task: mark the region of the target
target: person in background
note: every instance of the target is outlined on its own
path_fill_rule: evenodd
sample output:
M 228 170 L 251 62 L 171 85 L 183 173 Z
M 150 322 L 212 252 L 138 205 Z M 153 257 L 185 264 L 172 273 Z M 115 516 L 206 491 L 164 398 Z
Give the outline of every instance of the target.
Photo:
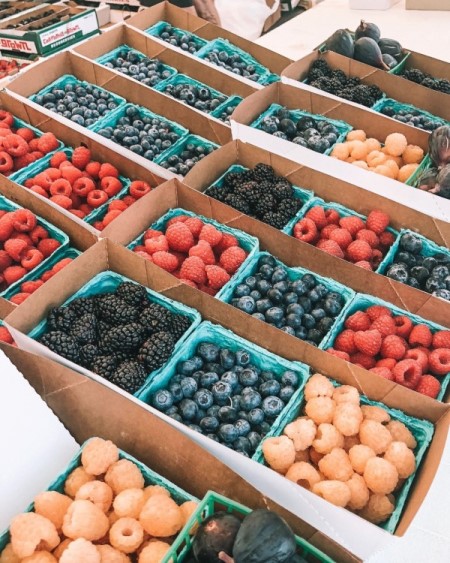
M 220 18 L 217 10 L 215 6 L 214 0 L 169 0 L 170 3 L 183 9 L 191 13 L 195 14 L 213 24 L 220 25 Z M 148 7 L 153 5 L 159 1 L 157 0 L 140 0 L 141 5 Z

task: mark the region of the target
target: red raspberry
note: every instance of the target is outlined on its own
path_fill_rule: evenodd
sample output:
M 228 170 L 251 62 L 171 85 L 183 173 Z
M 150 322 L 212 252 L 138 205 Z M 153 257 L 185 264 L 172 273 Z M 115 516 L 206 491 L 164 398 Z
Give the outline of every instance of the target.
M 180 278 L 189 280 L 194 282 L 198 284 L 205 284 L 207 279 L 206 274 L 205 265 L 201 259 L 197 256 L 193 256 L 186 259 L 183 263 L 180 270 Z
M 162 235 L 164 236 L 163 232 L 158 230 L 152 229 L 147 229 L 149 230 L 145 231 L 143 238 L 144 241 L 148 240 L 146 239 L 156 238 Z
M 336 242 L 343 251 L 351 244 L 353 240 L 351 235 L 349 231 L 341 228 L 337 228 L 331 232 L 329 236 L 329 239 Z M 321 232 L 321 236 L 323 236 L 322 234 Z
M 331 348 L 325 351 L 328 352 L 328 353 L 343 360 L 348 361 L 350 360 L 350 357 L 348 353 Z
M 16 305 L 19 305 L 25 301 L 31 294 L 29 293 L 24 292 L 20 292 L 11 297 L 10 301 Z
M 48 271 L 43 273 L 41 277 L 41 279 L 44 283 L 46 282 L 54 276 L 56 274 L 51 270 Z
M 305 217 L 313 221 L 315 224 L 318 230 L 320 230 L 327 226 L 328 223 L 324 207 L 317 205 L 308 210 Z
M 71 208 L 73 204 L 72 205 L 72 201 L 69 197 L 62 195 L 56 195 L 50 197 L 50 201 L 51 201 L 57 205 L 67 210 Z
M 118 210 L 120 211 L 124 211 L 129 207 L 121 200 L 115 200 L 108 204 L 108 211 Z
M 41 280 L 36 280 L 32 281 L 24 282 L 21 286 L 21 291 L 25 293 L 31 294 L 33 293 L 43 285 L 45 283 Z
M 67 155 L 62 151 L 56 151 L 52 156 L 50 160 L 50 166 L 54 168 L 59 168 L 62 162 L 67 161 Z
M 103 221 L 95 221 L 92 226 L 93 226 L 93 228 L 99 231 L 103 231 L 104 227 Z M 150 256 L 149 258 L 151 258 Z
M 431 372 L 436 375 L 444 375 L 450 372 L 450 349 L 444 348 L 437 348 L 431 352 L 428 359 L 429 361 L 429 367 Z
M 367 331 L 359 331 L 354 334 L 354 343 L 358 351 L 371 356 L 376 356 L 381 348 L 382 338 L 380 333 L 376 330 L 369 330 Z
M 38 138 L 34 138 L 28 143 L 29 145 L 29 149 L 32 151 L 37 151 L 38 149 L 38 144 L 39 140 Z
M 387 336 L 396 334 L 396 327 L 395 323 L 394 318 L 388 315 L 382 315 L 374 320 L 371 326 L 371 330 L 378 330 L 383 338 Z
M 83 177 L 83 173 L 78 169 L 69 163 L 68 165 L 63 167 L 63 166 L 60 167 L 61 173 L 62 178 L 63 178 L 69 181 L 71 185 L 75 185 L 74 184 L 78 179 Z
M 35 215 L 30 211 L 26 209 L 20 209 L 16 211 L 15 210 L 14 215 L 13 226 L 16 231 L 21 232 L 28 232 L 33 230 L 37 224 L 37 220 Z
M 433 337 L 430 329 L 427 325 L 423 324 L 416 324 L 413 328 L 409 336 L 408 343 L 409 341 L 410 346 L 422 346 L 426 348 L 430 348 L 432 343 Z
M 178 215 L 174 217 L 173 217 L 167 222 L 166 227 L 167 228 L 176 223 L 183 223 L 190 217 L 187 215 Z
M 53 254 L 54 251 L 62 245 L 55 239 L 47 238 L 49 239 L 42 240 L 39 242 L 37 247 L 44 257 L 45 258 L 46 258 Z
M 70 184 L 67 180 L 61 178 L 54 181 L 50 188 L 50 194 L 53 196 L 60 195 L 70 197 L 72 192 L 72 188 Z
M 70 213 L 76 217 L 83 219 L 86 217 L 86 214 L 82 211 L 78 209 L 73 209 L 73 208 L 68 210 L 69 212 Z
M 42 262 L 44 258 L 43 254 L 37 249 L 28 249 L 24 254 L 21 260 L 21 265 L 27 270 L 31 270 L 38 266 Z
M 218 290 L 222 288 L 230 279 L 230 275 L 223 269 L 219 266 L 211 265 L 205 267 L 209 287 L 213 289 Z
M 3 271 L 3 276 L 7 285 L 9 286 L 19 280 L 26 275 L 27 271 L 26 269 L 20 266 L 10 266 Z
M 80 170 L 84 170 L 89 163 L 91 159 L 91 151 L 87 147 L 81 146 L 74 149 L 73 154 L 71 160 L 73 165 Z
M 130 195 L 126 195 L 128 196 L 123 197 L 122 201 L 129 207 L 135 203 L 136 202 L 136 198 L 135 198 Z
M 53 267 L 52 269 L 53 273 L 57 273 L 73 261 L 73 259 L 71 258 L 64 258 L 56 263 Z
M 92 207 L 86 203 L 79 205 L 80 212 L 81 210 L 85 215 L 89 215 L 93 210 L 93 207 Z
M 4 249 L 12 259 L 16 262 L 20 262 L 21 258 L 21 254 L 28 248 L 28 243 L 20 239 L 11 238 L 4 243 Z
M 322 229 L 320 234 L 321 238 L 325 239 L 329 239 L 332 232 L 339 229 L 339 226 L 333 223 L 332 223 L 328 225 L 323 229 Z
M 210 224 L 205 224 L 201 231 L 199 236 L 199 240 L 206 240 L 213 248 L 221 242 L 223 237 L 223 233 L 214 226 Z
M 362 240 L 355 240 L 348 246 L 347 251 L 347 256 L 350 261 L 354 262 L 365 261 L 369 261 L 372 257 L 372 249 L 368 243 Z
M 87 196 L 87 201 L 88 205 L 94 208 L 97 208 L 107 202 L 108 198 L 108 196 L 104 191 L 96 189 L 89 192 Z
M 450 348 L 450 330 L 444 330 L 440 331 L 437 331 L 433 336 L 432 343 L 432 347 L 435 348 Z
M 388 380 L 395 381 L 395 378 L 391 371 L 391 370 L 386 367 L 379 367 L 375 366 L 375 367 L 368 370 Z
M 46 132 L 37 140 L 37 150 L 41 151 L 42 153 L 47 154 L 57 149 L 59 145 L 59 143 L 54 134 L 50 132 Z
M 0 151 L 0 173 L 4 174 L 5 175 L 9 175 L 7 174 L 13 170 L 14 164 L 12 157 L 5 151 Z
M 108 176 L 112 176 L 118 178 L 119 176 L 119 172 L 116 167 L 109 163 L 102 163 L 98 175 L 98 177 L 101 179 Z
M 48 198 L 49 196 L 47 192 L 42 188 L 41 187 L 36 185 L 31 187 L 30 190 L 31 191 L 45 198 Z
M 428 370 L 428 355 L 422 350 L 415 348 L 416 349 L 411 349 L 407 351 L 405 355 L 405 359 L 411 359 L 418 362 L 421 366 L 422 369 L 422 373 L 426 373 Z
M 59 169 L 55 168 L 48 168 L 46 171 L 46 173 L 51 179 L 53 181 L 61 178 L 61 172 Z
M 393 358 L 384 358 L 382 359 L 377 361 L 376 366 L 377 367 L 384 367 L 390 370 L 391 372 L 397 363 L 397 360 Z
M 139 199 L 146 195 L 152 190 L 152 187 L 147 182 L 138 180 L 136 180 L 131 183 L 129 190 L 130 195 L 137 199 Z
M 380 243 L 381 246 L 386 249 L 390 247 L 394 243 L 395 239 L 395 238 L 394 234 L 388 231 L 385 231 L 379 235 L 379 239 Z
M 373 249 L 371 263 L 375 271 L 381 263 L 383 259 L 383 255 L 381 251 L 378 249 Z
M 339 334 L 336 338 L 334 344 L 334 348 L 339 351 L 345 352 L 351 355 L 352 354 L 356 353 L 357 349 L 354 340 L 355 333 L 351 330 L 346 329 Z
M 43 226 L 39 225 L 37 225 L 30 233 L 30 237 L 32 241 L 35 245 L 39 243 L 39 241 L 45 239 L 49 237 L 49 233 L 48 232 Z
M 9 112 L 5 110 L 0 110 L 0 122 L 1 124 L 6 126 L 6 128 L 10 128 L 13 126 L 14 120 L 14 116 Z
M 32 151 L 34 152 L 30 153 L 34 160 L 34 161 L 44 157 L 44 153 L 43 153 L 39 151 Z
M 20 170 L 25 167 L 27 166 L 36 160 L 34 156 L 32 154 L 28 153 L 24 155 L 19 157 L 14 158 L 14 170 Z
M 169 252 L 169 245 L 165 236 L 161 235 L 154 238 L 150 238 L 144 241 L 145 250 L 151 255 L 156 252 L 160 251 L 164 251 Z
M 202 229 L 204 225 L 203 221 L 197 217 L 189 217 L 184 223 L 189 229 L 194 237 L 194 238 L 198 239 L 200 235 Z
M 181 282 L 189 286 L 197 289 L 198 287 L 196 283 L 190 280 L 182 278 L 179 278 Z
M 122 214 L 122 211 L 118 210 L 113 210 L 107 212 L 103 219 L 103 223 L 104 227 L 108 226 L 111 223 L 120 215 Z
M 373 271 L 372 265 L 367 261 L 357 261 L 359 262 L 355 262 L 354 265 L 360 267 L 369 271 Z
M 117 195 L 123 187 L 122 182 L 117 178 L 110 176 L 102 178 L 100 185 L 101 189 L 110 197 Z
M 341 248 L 338 243 L 332 240 L 324 240 L 317 243 L 317 248 L 331 255 L 342 259 L 344 258 L 344 254 Z
M 86 178 L 81 177 L 74 182 L 73 187 L 73 193 L 81 197 L 87 197 L 89 193 L 95 189 L 95 184 L 92 179 Z
M 345 328 L 349 329 L 353 331 L 362 331 L 369 330 L 371 323 L 370 319 L 366 312 L 362 311 L 358 311 L 346 319 L 345 324 Z
M 235 246 L 227 249 L 222 253 L 219 260 L 220 264 L 228 274 L 234 274 L 242 264 L 245 260 L 247 255 L 245 251 L 241 248 L 237 246 Z
M 93 179 L 97 179 L 100 171 L 101 165 L 101 163 L 96 161 L 91 161 L 93 162 L 89 162 L 85 168 L 85 172 L 87 172 Z
M 295 238 L 304 242 L 309 243 L 313 243 L 317 238 L 318 232 L 316 224 L 311 219 L 307 218 L 302 218 L 294 227 L 293 233 Z
M 400 316 L 393 317 L 396 325 L 396 334 L 403 338 L 408 339 L 413 327 L 413 324 L 410 318 L 404 315 Z
M 396 335 L 389 335 L 383 340 L 380 351 L 383 358 L 392 358 L 397 360 L 401 360 L 404 357 L 407 350 L 405 343 L 403 339 Z
M 167 228 L 166 232 L 166 236 L 169 247 L 172 250 L 180 252 L 188 252 L 191 247 L 194 246 L 194 239 L 192 234 L 188 227 L 185 226 L 184 223 L 174 223 Z
M 33 184 L 35 185 L 39 185 L 40 186 L 47 191 L 49 191 L 51 185 L 53 181 L 53 180 L 49 174 L 45 171 L 36 175 L 33 180 Z
M 26 141 L 20 136 L 15 134 L 10 134 L 3 138 L 2 141 L 3 148 L 13 157 L 18 157 L 23 156 L 28 153 L 28 145 Z
M 9 331 L 6 327 L 0 326 L 0 341 L 9 344 L 13 344 L 13 339 Z
M 12 260 L 8 253 L 4 250 L 0 250 L 0 273 L 2 272 L 12 264 Z
M 411 389 L 415 389 L 421 377 L 422 373 L 421 367 L 419 363 L 411 359 L 399 361 L 392 371 L 396 382 L 401 385 Z
M 369 213 L 366 223 L 367 228 L 375 233 L 375 234 L 380 235 L 384 232 L 389 225 L 390 219 L 389 215 L 388 215 L 382 211 L 378 210 L 374 210 Z
M 367 308 L 366 311 L 369 317 L 372 322 L 376 320 L 378 317 L 386 315 L 391 316 L 392 316 L 392 312 L 386 307 L 381 305 L 374 305 Z
M 159 251 L 152 255 L 152 259 L 155 264 L 168 272 L 172 272 L 178 268 L 178 262 L 177 258 L 168 252 L 163 251 Z
M 20 136 L 28 143 L 33 139 L 35 138 L 35 133 L 31 129 L 24 127 L 23 128 L 19 128 L 16 130 L 16 134 Z
M 29 246 L 33 246 L 33 243 L 29 235 L 25 233 L 21 233 L 16 231 L 13 231 L 11 238 L 18 239 L 24 241 Z
M 14 224 L 13 213 L 9 214 L 9 213 L 0 218 L 0 241 L 3 242 L 9 239 L 14 229 Z
M 326 211 L 325 209 L 325 214 L 327 221 L 328 225 L 332 225 L 333 224 L 337 226 L 338 224 L 339 226 L 340 217 L 339 213 L 336 210 L 332 209 L 327 209 Z
M 350 355 L 350 362 L 354 364 L 358 365 L 364 368 L 365 369 L 369 370 L 374 367 L 375 367 L 375 360 L 373 357 L 366 354 L 360 352 L 356 352 L 355 354 Z
M 365 228 L 365 224 L 359 217 L 353 216 L 348 216 L 340 218 L 339 225 L 343 228 L 349 231 L 353 238 L 357 237 L 356 236 L 357 232 Z
M 426 395 L 434 399 L 438 396 L 441 389 L 441 385 L 439 381 L 431 375 L 427 374 L 421 377 L 415 391 L 424 395 Z
M 358 240 L 362 240 L 368 243 L 371 248 L 373 249 L 378 247 L 379 245 L 379 239 L 377 235 L 372 231 L 367 229 L 363 229 L 357 232 L 356 239 Z
M 203 240 L 199 240 L 197 244 L 189 249 L 189 256 L 197 256 L 202 260 L 205 265 L 215 265 L 216 261 L 214 253 L 210 245 L 207 241 Z

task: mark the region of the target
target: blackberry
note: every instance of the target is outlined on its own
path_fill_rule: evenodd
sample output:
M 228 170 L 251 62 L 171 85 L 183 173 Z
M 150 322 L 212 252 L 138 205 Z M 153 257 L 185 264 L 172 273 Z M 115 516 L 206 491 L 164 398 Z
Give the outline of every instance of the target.
M 294 217 L 299 210 L 301 206 L 301 201 L 297 199 L 293 198 L 291 199 L 285 199 L 279 204 L 278 209 L 278 213 L 284 217 L 286 217 L 286 221 Z
M 318 59 L 312 63 L 312 68 L 321 70 L 324 74 L 328 75 L 329 74 L 331 70 L 329 66 L 325 60 L 323 59 Z
M 97 301 L 96 306 L 99 315 L 101 319 L 113 325 L 127 324 L 135 321 L 139 314 L 139 310 L 135 307 L 130 306 L 127 302 L 119 298 L 113 294 L 106 294 L 101 296 Z
M 251 211 L 251 207 L 244 198 L 237 194 L 228 194 L 223 201 L 238 211 L 245 214 L 249 214 Z
M 149 335 L 161 331 L 170 331 L 172 326 L 172 315 L 168 309 L 163 306 L 156 303 L 150 303 L 148 308 L 143 311 L 139 317 L 139 321 Z
M 95 315 L 91 314 L 85 314 L 80 318 L 75 321 L 70 331 L 71 336 L 73 337 L 80 346 L 87 344 L 92 344 L 96 342 L 97 338 L 97 323 Z
M 123 282 L 117 287 L 115 294 L 122 299 L 128 304 L 136 307 L 143 306 L 148 302 L 148 296 L 146 291 L 144 287 L 135 283 L 131 282 Z
M 331 72 L 331 76 L 333 79 L 333 80 L 337 81 L 341 84 L 346 84 L 347 80 L 347 77 L 344 71 L 343 71 L 339 69 Z
M 43 335 L 40 341 L 43 345 L 47 347 L 52 351 L 69 360 L 77 364 L 80 360 L 80 352 L 79 347 L 74 338 L 61 331 L 56 330 L 46 333 L 48 334 Z
M 277 204 L 275 197 L 270 193 L 265 193 L 255 205 L 255 213 L 259 215 L 263 215 L 268 212 L 273 211 Z
M 82 365 L 88 369 L 91 369 L 91 366 L 98 356 L 99 355 L 99 351 L 98 347 L 94 344 L 86 344 L 80 348 L 80 361 L 81 365 Z
M 258 189 L 258 182 L 254 181 L 250 181 L 248 182 L 244 182 L 240 184 L 235 187 L 232 193 L 233 193 L 250 201 L 249 198 L 251 198 L 253 192 Z
M 219 201 L 223 201 L 224 197 L 227 195 L 228 191 L 229 190 L 225 187 L 211 186 L 205 192 L 205 194 Z
M 175 345 L 173 337 L 170 333 L 161 331 L 155 333 L 144 343 L 139 351 L 138 360 L 143 363 L 148 372 L 152 372 L 162 366 L 170 357 Z
M 324 76 L 322 70 L 316 68 L 312 68 L 314 69 L 311 69 L 308 75 L 308 77 L 309 81 L 313 81 L 318 79 Z
M 272 192 L 278 201 L 284 200 L 293 197 L 294 195 L 292 184 L 284 179 L 277 182 L 272 188 Z
M 192 322 L 189 317 L 180 314 L 172 315 L 171 324 L 171 331 L 175 342 L 179 340 L 188 329 L 191 326 Z
M 260 163 L 255 166 L 253 170 L 253 175 L 255 180 L 273 182 L 276 176 L 273 168 L 266 164 Z
M 287 222 L 287 220 L 285 220 L 284 216 L 279 213 L 271 211 L 263 215 L 262 220 L 269 225 L 277 229 L 283 229 Z
M 107 353 L 122 352 L 128 353 L 135 351 L 142 345 L 144 338 L 144 329 L 139 323 L 132 323 L 115 327 L 114 327 L 108 332 L 105 335 L 101 342 L 101 349 Z
M 113 376 L 114 372 L 117 367 L 117 362 L 114 356 L 108 355 L 99 356 L 94 360 L 90 369 L 95 373 L 108 380 Z
M 229 172 L 224 178 L 224 186 L 226 187 L 228 186 L 233 188 L 239 185 L 242 181 L 242 173 L 238 172 Z
M 91 297 L 84 297 L 75 299 L 68 304 L 67 308 L 73 311 L 77 317 L 81 317 L 87 314 L 95 314 L 95 299 Z
M 110 382 L 118 386 L 122 389 L 132 394 L 136 393 L 143 385 L 147 378 L 147 374 L 142 364 L 136 361 L 124 361 L 117 368 L 109 379 Z
M 58 307 L 52 309 L 49 314 L 47 320 L 48 328 L 52 331 L 62 331 L 68 333 L 71 329 L 77 317 L 74 311 L 67 307 Z
M 421 84 L 424 79 L 426 76 L 423 72 L 418 69 L 411 68 L 413 69 L 406 69 L 404 72 L 404 77 L 411 81 Z

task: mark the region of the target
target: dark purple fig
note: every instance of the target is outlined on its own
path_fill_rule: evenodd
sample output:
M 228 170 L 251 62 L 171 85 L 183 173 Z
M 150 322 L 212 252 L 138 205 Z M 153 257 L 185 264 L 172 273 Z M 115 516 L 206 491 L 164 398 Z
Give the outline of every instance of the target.
M 360 24 L 355 32 L 355 41 L 363 37 L 367 37 L 371 38 L 377 42 L 380 40 L 381 35 L 379 27 L 375 24 L 361 20 Z
M 192 548 L 195 559 L 199 563 L 222 563 L 218 556 L 220 552 L 231 554 L 237 533 L 241 525 L 241 521 L 236 517 L 225 512 L 217 512 L 204 520 L 197 531 L 194 539 Z
M 353 58 L 354 48 L 354 43 L 353 39 L 351 35 L 347 30 L 343 29 L 338 29 L 326 42 L 326 49 L 340 54 L 349 58 Z
M 437 181 L 436 185 L 430 192 L 440 196 L 447 199 L 450 199 L 450 163 L 441 169 L 437 177 Z
M 439 168 L 444 166 L 450 163 L 450 125 L 443 125 L 433 131 L 429 139 L 429 150 L 430 156 L 434 164 Z
M 369 65 L 386 70 L 390 69 L 383 61 L 381 52 L 376 41 L 368 37 L 363 37 L 354 42 L 354 59 Z
M 418 188 L 425 191 L 429 191 L 433 189 L 437 182 L 438 169 L 434 168 L 429 168 L 421 173 L 418 179 L 416 184 Z
M 386 38 L 382 38 L 378 41 L 378 45 L 383 55 L 384 54 L 388 54 L 398 60 L 402 57 L 403 53 L 403 49 L 401 45 L 398 41 L 392 39 Z
M 389 68 L 390 69 L 394 68 L 398 63 L 398 61 L 392 56 L 388 54 L 382 54 L 382 59 L 383 61 Z

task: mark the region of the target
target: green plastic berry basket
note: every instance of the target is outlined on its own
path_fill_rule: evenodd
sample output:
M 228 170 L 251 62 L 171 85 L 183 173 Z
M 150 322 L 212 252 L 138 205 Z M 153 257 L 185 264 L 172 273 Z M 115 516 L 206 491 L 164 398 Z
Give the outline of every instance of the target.
M 248 66 L 250 65 L 254 67 L 256 72 L 260 77 L 255 82 L 262 84 L 266 84 L 265 80 L 269 78 L 270 71 L 253 57 L 227 40 L 222 38 L 218 38 L 211 41 L 199 51 L 195 55 L 201 59 L 208 60 L 207 55 L 211 53 L 211 51 L 216 50 L 224 52 L 229 56 L 239 57 L 241 61 Z M 216 66 L 222 69 L 222 66 L 216 63 L 210 62 Z M 237 78 L 242 75 L 236 74 Z
M 121 150 L 129 151 L 129 157 L 133 158 L 135 153 L 128 148 L 113 141 L 112 137 L 112 133 L 121 118 L 126 117 L 127 111 L 131 108 L 137 109 L 139 117 L 142 119 L 144 117 L 152 119 L 158 119 L 163 121 L 169 126 L 169 131 L 177 134 L 180 138 L 170 147 L 162 151 L 151 160 L 155 163 L 158 158 L 168 153 L 177 144 L 189 134 L 189 131 L 184 127 L 162 116 L 152 112 L 146 108 L 129 103 L 128 103 L 119 107 L 92 126 L 92 131 L 116 143 Z M 106 137 L 102 132 L 104 130 L 110 131 L 109 132 L 110 137 Z
M 139 62 L 146 58 L 150 58 L 143 53 L 134 49 L 127 45 L 124 44 L 111 51 L 95 59 L 96 62 L 104 66 L 112 60 L 120 55 L 125 52 L 127 54 L 130 52 L 134 53 L 137 57 Z M 162 78 L 157 84 L 165 81 L 169 78 L 174 75 L 178 72 L 175 68 L 160 62 L 157 58 L 152 59 L 157 61 L 161 68 L 161 72 L 166 71 L 170 72 L 170 77 Z M 126 74 L 114 67 L 113 69 L 123 74 L 128 78 L 133 80 L 139 81 L 130 75 Z
M 209 114 L 212 116 L 220 120 L 224 123 L 229 125 L 229 120 L 228 122 L 220 118 L 221 114 L 230 108 L 234 111 L 239 104 L 243 101 L 243 98 L 237 95 L 231 96 L 219 106 Z
M 60 244 L 57 250 L 48 257 L 42 260 L 38 267 L 44 267 L 48 265 L 55 252 L 60 251 L 68 246 L 69 242 L 69 238 L 68 235 L 44 219 L 37 216 L 37 225 L 44 227 L 47 231 L 50 238 L 57 240 Z M 13 212 L 24 208 L 15 204 L 3 196 L 0 195 L 0 210 L 8 212 Z M 0 292 L 0 297 L 4 297 L 8 293 L 12 292 L 16 293 L 20 289 L 20 285 L 24 282 L 26 277 L 30 275 L 30 273 L 35 271 L 36 267 L 22 278 L 12 284 L 7 288 Z
M 198 527 L 206 518 L 218 512 L 226 512 L 233 515 L 242 520 L 253 511 L 238 502 L 229 499 L 213 491 L 208 491 L 189 520 L 172 545 L 171 549 L 161 563 L 181 563 L 186 560 L 192 549 L 193 541 L 193 536 L 189 533 L 194 527 Z M 301 556 L 309 563 L 334 563 L 331 558 L 307 541 L 296 535 L 297 554 Z
M 16 177 L 15 181 L 19 184 L 24 186 L 26 180 L 33 178 L 38 174 L 50 167 L 51 154 L 50 155 L 32 164 L 24 171 Z M 92 224 L 96 219 L 100 212 L 106 210 L 108 206 L 113 200 L 120 199 L 125 196 L 128 191 L 131 181 L 123 176 L 119 176 L 119 179 L 122 183 L 123 187 L 115 196 L 111 197 L 102 205 L 83 218 L 88 224 Z M 71 148 L 65 148 L 59 152 L 64 152 L 64 153 L 70 161 L 75 150 Z
M 262 370 L 272 371 L 277 379 L 281 379 L 282 373 L 287 370 L 295 372 L 299 379 L 299 384 L 297 389 L 276 419 L 273 423 L 267 436 L 270 436 L 280 430 L 280 426 L 291 405 L 296 404 L 310 375 L 309 367 L 300 362 L 289 361 L 276 355 L 237 335 L 219 325 L 204 320 L 196 329 L 185 343 L 172 357 L 164 369 L 149 381 L 137 397 L 145 403 L 151 405 L 151 397 L 157 390 L 167 389 L 173 377 L 176 373 L 177 365 L 181 362 L 191 358 L 195 355 L 198 345 L 203 342 L 213 343 L 230 350 L 234 353 L 239 350 L 244 350 L 249 353 L 251 363 Z
M 173 26 L 169 23 L 164 21 L 160 21 L 155 24 L 149 28 L 145 30 L 145 33 L 158 38 L 164 41 L 173 47 L 179 49 L 184 53 L 187 52 L 176 45 L 162 38 L 161 35 L 165 30 L 168 25 L 171 29 L 171 33 L 179 38 L 186 35 L 189 39 L 189 41 L 194 43 L 196 47 L 196 53 L 205 46 L 209 42 L 191 32 L 186 31 L 180 28 Z
M 299 211 L 281 230 L 281 232 L 289 234 L 292 232 L 294 226 L 298 220 L 299 215 L 306 204 L 314 197 L 314 193 L 310 190 L 294 186 L 293 185 L 294 197 L 302 202 L 302 207 Z M 229 173 L 233 173 L 242 172 L 249 170 L 249 169 L 240 165 L 232 165 L 223 175 L 218 178 L 215 183 L 204 191 L 205 195 L 210 195 L 209 192 L 210 188 L 215 187 L 221 188 L 223 186 L 225 178 Z
M 336 120 L 328 118 L 326 116 L 315 114 L 301 110 L 289 110 L 290 117 L 295 123 L 302 117 L 310 117 L 317 121 L 325 121 L 335 127 L 339 134 L 335 143 L 328 148 L 324 153 L 318 153 L 321 154 L 329 155 L 332 151 L 335 145 L 344 141 L 348 133 L 352 130 L 352 126 L 341 120 Z M 261 125 L 263 120 L 267 117 L 273 116 L 278 110 L 282 109 L 282 106 L 278 104 L 271 104 L 268 109 L 259 116 L 259 117 L 249 126 L 263 131 Z
M 223 294 L 236 277 L 243 269 L 253 256 L 259 249 L 259 240 L 255 237 L 236 229 L 227 226 L 214 220 L 180 208 L 170 210 L 153 224 L 148 227 L 165 233 L 167 224 L 169 220 L 178 216 L 182 215 L 201 219 L 204 223 L 212 225 L 222 232 L 232 235 L 237 239 L 239 246 L 245 250 L 247 254 L 246 258 L 227 284 L 222 287 L 220 291 L 216 294 L 216 298 L 221 299 Z M 127 248 L 131 250 L 142 243 L 144 234 L 142 234 L 129 244 Z
M 335 292 L 342 296 L 344 300 L 344 304 L 342 309 L 339 314 L 335 317 L 334 323 L 336 323 L 343 313 L 344 315 L 346 310 L 355 297 L 356 293 L 351 289 L 341 284 L 330 278 L 323 277 L 310 270 L 300 267 L 290 268 L 267 252 L 258 252 L 252 258 L 246 265 L 246 266 L 233 281 L 233 284 L 228 287 L 221 297 L 221 300 L 231 305 L 232 303 L 234 292 L 238 285 L 242 284 L 247 277 L 254 275 L 258 268 L 259 263 L 262 258 L 271 257 L 275 259 L 276 267 L 280 267 L 287 272 L 288 281 L 294 281 L 300 279 L 306 274 L 313 275 L 317 281 L 325 286 L 328 291 Z M 327 335 L 317 344 L 320 350 L 325 343 Z
M 198 499 L 171 482 L 161 475 L 157 473 L 124 451 L 119 449 L 119 460 L 125 459 L 135 464 L 139 469 L 144 478 L 145 486 L 156 485 L 160 486 L 167 490 L 175 502 L 180 505 L 185 502 L 191 501 L 198 502 Z M 74 470 L 82 465 L 81 460 L 82 453 L 87 444 L 92 440 L 90 439 L 85 442 L 69 463 L 62 473 L 59 474 L 45 491 L 55 491 L 64 494 L 64 486 L 67 479 Z M 0 556 L 2 551 L 10 541 L 10 536 L 9 529 L 6 529 L 0 537 Z M 30 503 L 24 512 L 30 512 L 34 511 L 34 503 Z M 36 495 L 40 492 L 36 490 Z
M 185 149 L 188 144 L 192 144 L 196 147 L 205 147 L 209 152 L 204 154 L 203 157 L 217 149 L 218 145 L 200 136 L 190 134 L 180 139 L 171 147 L 161 154 L 155 159 L 155 163 L 167 169 L 171 167 L 168 160 L 171 156 L 180 155 Z
M 91 84 L 86 81 L 82 81 L 71 75 L 64 75 L 49 84 L 38 92 L 30 96 L 30 100 L 40 105 L 37 100 L 39 96 L 47 94 L 56 88 L 60 89 L 64 89 L 67 85 L 80 86 L 84 87 L 88 86 L 92 86 L 99 90 L 108 94 L 111 100 L 117 104 L 116 108 L 107 111 L 103 116 L 99 117 L 95 123 L 87 127 L 88 130 L 92 130 L 95 124 L 106 117 L 110 113 L 126 103 L 125 99 L 117 95 L 112 93 L 105 89 L 94 84 Z M 72 119 L 66 118 L 70 121 Z
M 367 294 L 357 293 L 355 299 L 350 303 L 345 312 L 345 315 L 342 315 L 329 334 L 323 348 L 324 349 L 332 348 L 336 338 L 344 329 L 344 324 L 347 318 L 358 311 L 364 311 L 369 307 L 373 305 L 381 305 L 389 309 L 397 316 L 406 316 L 415 324 L 423 324 L 429 327 L 433 334 L 438 331 L 449 330 L 446 328 L 409 312 L 401 309 L 387 302 Z M 441 388 L 436 400 L 443 402 L 445 397 L 450 380 L 450 372 L 444 376 L 438 378 L 441 384 Z M 374 377 L 380 377 L 379 375 L 373 374 Z
M 421 175 L 427 170 L 434 167 L 433 163 L 429 154 L 426 154 L 424 158 L 412 175 L 408 178 L 405 184 L 415 188 L 419 188 L 418 182 Z M 435 196 L 440 198 L 439 194 Z M 435 194 L 430 194 L 433 195 Z
M 392 108 L 396 112 L 401 111 L 401 110 L 413 113 L 414 112 L 415 116 L 420 116 L 428 118 L 432 122 L 436 123 L 436 127 L 447 124 L 445 120 L 434 115 L 425 110 L 418 108 L 414 105 L 403 103 L 391 98 L 384 97 L 376 102 L 372 109 L 384 115 L 383 110 L 387 108 Z M 392 117 L 390 118 L 398 121 L 397 117 Z M 411 126 L 418 127 L 413 125 Z
M 304 218 L 310 209 L 316 206 L 321 206 L 328 210 L 334 210 L 338 212 L 341 217 L 357 217 L 366 223 L 367 217 L 340 204 L 333 202 L 326 202 L 319 197 L 315 197 L 307 202 L 304 207 L 300 211 L 296 219 L 297 222 Z M 396 241 L 399 236 L 399 232 L 390 227 L 385 230 L 392 233 Z M 389 251 L 385 256 L 375 272 L 380 273 L 384 263 L 386 261 Z M 293 229 L 296 223 L 294 223 L 291 230 L 287 234 L 293 236 Z
M 186 316 L 192 321 L 190 326 L 176 343 L 172 355 L 176 353 L 178 349 L 182 348 L 189 335 L 194 331 L 201 321 L 201 317 L 198 311 L 179 302 L 173 300 L 150 289 L 145 287 L 150 302 L 158 304 L 166 308 L 172 313 Z M 101 294 L 114 292 L 119 285 L 123 282 L 131 282 L 133 281 L 119 274 L 110 271 L 106 271 L 98 274 L 93 278 L 77 292 L 63 303 L 61 306 L 66 306 L 75 299 L 83 297 L 89 297 Z M 40 322 L 37 326 L 28 333 L 28 337 L 38 340 L 43 336 L 47 329 L 47 319 Z M 137 396 L 149 380 L 153 378 L 160 373 L 164 366 L 148 374 L 147 382 L 133 395 Z
M 401 516 L 408 497 L 409 492 L 413 484 L 414 478 L 419 469 L 421 463 L 431 441 L 434 433 L 434 427 L 432 423 L 428 421 L 412 417 L 397 409 L 390 408 L 380 402 L 371 400 L 364 395 L 360 395 L 361 404 L 379 407 L 383 409 L 390 415 L 391 419 L 402 422 L 411 432 L 416 440 L 417 444 L 414 453 L 416 461 L 416 468 L 413 474 L 406 479 L 400 490 L 396 495 L 396 507 L 389 519 L 379 525 L 379 527 L 392 534 L 394 533 Z M 290 411 L 286 417 L 284 425 L 276 435 L 281 435 L 286 425 L 301 416 L 304 411 L 305 402 L 303 392 L 296 404 L 290 407 Z M 264 456 L 261 443 L 257 451 L 257 461 L 262 464 L 265 464 Z M 330 380 L 336 388 L 341 385 L 330 378 Z

